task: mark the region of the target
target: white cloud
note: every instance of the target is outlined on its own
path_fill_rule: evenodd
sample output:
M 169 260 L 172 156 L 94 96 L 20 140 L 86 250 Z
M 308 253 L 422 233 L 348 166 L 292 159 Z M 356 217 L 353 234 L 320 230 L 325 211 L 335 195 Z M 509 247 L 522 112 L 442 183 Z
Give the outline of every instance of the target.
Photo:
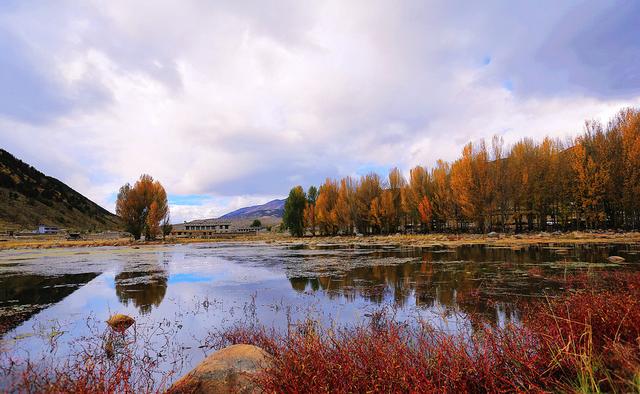
M 114 0 L 105 2 L 21 3 L 1 13 L 0 23 L 30 55 L 32 69 L 48 77 L 70 102 L 41 123 L 30 122 L 5 111 L 0 113 L 0 133 L 4 147 L 44 171 L 59 178 L 108 208 L 113 210 L 113 194 L 122 183 L 134 181 L 141 173 L 150 173 L 164 184 L 170 195 L 209 194 L 212 199 L 198 206 L 172 205 L 173 218 L 189 219 L 200 216 L 217 216 L 239 206 L 286 195 L 292 183 L 319 183 L 326 176 L 350 175 L 363 166 L 408 167 L 456 157 L 464 143 L 501 133 L 509 143 L 523 137 L 562 136 L 578 133 L 585 118 L 605 119 L 624 105 L 640 105 L 640 92 L 624 89 L 619 93 L 602 87 L 602 68 L 568 61 L 557 63 L 558 51 L 581 57 L 580 46 L 571 46 L 600 13 L 612 11 L 604 6 L 581 7 L 532 5 L 514 7 L 508 2 L 468 6 L 452 2 L 332 1 L 313 3 L 290 1 L 263 2 L 141 1 Z M 558 29 L 578 10 L 584 14 L 575 29 Z M 590 71 L 597 76 L 592 87 L 586 81 Z M 607 43 L 597 42 L 599 49 L 606 53 Z M 550 45 L 559 37 L 565 46 Z M 568 78 L 575 69 L 580 79 Z

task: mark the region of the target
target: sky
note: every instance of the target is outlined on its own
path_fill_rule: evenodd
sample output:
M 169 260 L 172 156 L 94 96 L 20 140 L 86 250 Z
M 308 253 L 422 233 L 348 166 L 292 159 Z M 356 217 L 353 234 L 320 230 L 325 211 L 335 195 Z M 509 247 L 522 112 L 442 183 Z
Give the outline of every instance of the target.
M 285 197 L 293 185 L 318 185 L 326 178 L 386 171 L 396 166 L 406 173 L 415 165 L 432 166 L 438 159 L 455 160 L 465 143 L 499 135 L 509 145 L 524 137 L 540 139 L 546 136 L 568 138 L 582 131 L 585 119 L 605 121 L 622 108 L 640 104 L 640 1 L 412 1 L 394 0 L 312 1 L 108 0 L 56 1 L 4 0 L 0 1 L 0 146 L 48 175 L 54 176 L 112 212 L 119 187 L 146 172 L 160 181 L 168 192 L 173 222 L 220 215 L 237 208 Z

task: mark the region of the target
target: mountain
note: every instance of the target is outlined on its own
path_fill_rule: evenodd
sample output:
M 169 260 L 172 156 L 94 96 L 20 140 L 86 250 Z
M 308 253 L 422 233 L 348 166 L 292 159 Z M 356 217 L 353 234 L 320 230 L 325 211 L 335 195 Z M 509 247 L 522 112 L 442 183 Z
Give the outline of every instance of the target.
M 120 228 L 119 218 L 55 178 L 47 176 L 0 148 L 0 228 L 13 229 L 34 229 L 40 224 L 52 226 L 57 226 L 71 230 L 97 230 L 116 229 Z
M 220 217 L 219 219 L 226 219 L 230 220 L 239 219 L 252 219 L 268 217 L 279 218 L 283 218 L 285 199 L 275 199 L 264 204 L 242 208 L 226 214 Z

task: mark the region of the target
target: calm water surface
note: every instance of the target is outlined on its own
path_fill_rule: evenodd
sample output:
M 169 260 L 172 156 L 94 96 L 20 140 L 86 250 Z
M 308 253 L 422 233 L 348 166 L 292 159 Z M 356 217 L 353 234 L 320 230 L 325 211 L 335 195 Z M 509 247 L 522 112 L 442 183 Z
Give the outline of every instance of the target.
M 73 348 L 73 340 L 88 334 L 115 312 L 132 315 L 141 327 L 164 327 L 183 352 L 184 370 L 191 368 L 205 356 L 206 351 L 199 347 L 209 331 L 244 321 L 258 321 L 269 326 L 284 328 L 288 323 L 310 316 L 324 324 L 361 322 L 365 316 L 383 306 L 393 307 L 399 319 L 427 319 L 441 329 L 455 332 L 463 328 L 468 312 L 481 312 L 496 324 L 519 319 L 515 301 L 522 297 L 541 297 L 552 295 L 562 287 L 558 278 L 576 271 L 640 270 L 640 245 L 600 245 L 596 246 L 550 245 L 521 248 L 498 248 L 479 245 L 454 248 L 412 248 L 389 246 L 353 246 L 322 245 L 314 247 L 230 243 L 226 244 L 198 244 L 134 248 L 81 248 L 0 252 L 0 327 L 0 346 L 5 349 L 21 349 L 32 357 L 49 350 L 42 343 L 51 342 L 51 333 L 55 332 L 56 350 L 61 356 Z M 495 302 L 473 304 L 473 311 L 463 300 L 469 293 Z M 625 264 L 613 265 L 605 259 L 612 254 L 627 258 Z

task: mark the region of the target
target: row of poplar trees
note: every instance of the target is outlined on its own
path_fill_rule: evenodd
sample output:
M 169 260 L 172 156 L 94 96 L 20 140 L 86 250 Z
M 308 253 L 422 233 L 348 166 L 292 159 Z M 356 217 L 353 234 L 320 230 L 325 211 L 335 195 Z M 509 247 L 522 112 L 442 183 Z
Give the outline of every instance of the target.
M 396 167 L 385 178 L 373 173 L 356 178 L 328 179 L 318 188 L 311 186 L 306 193 L 299 185 L 292 189 L 286 203 L 284 223 L 294 235 L 300 236 L 306 233 L 326 235 L 361 233 L 365 234 L 394 233 L 400 231 L 422 232 L 433 231 L 515 231 L 614 228 L 637 229 L 640 224 L 640 110 L 626 109 L 621 111 L 605 125 L 595 121 L 586 122 L 584 133 L 569 141 L 547 138 L 538 142 L 525 138 L 506 150 L 502 138 L 494 137 L 488 145 L 485 141 L 464 146 L 461 157 L 451 163 L 440 160 L 430 169 L 420 166 L 411 169 L 407 180 Z

